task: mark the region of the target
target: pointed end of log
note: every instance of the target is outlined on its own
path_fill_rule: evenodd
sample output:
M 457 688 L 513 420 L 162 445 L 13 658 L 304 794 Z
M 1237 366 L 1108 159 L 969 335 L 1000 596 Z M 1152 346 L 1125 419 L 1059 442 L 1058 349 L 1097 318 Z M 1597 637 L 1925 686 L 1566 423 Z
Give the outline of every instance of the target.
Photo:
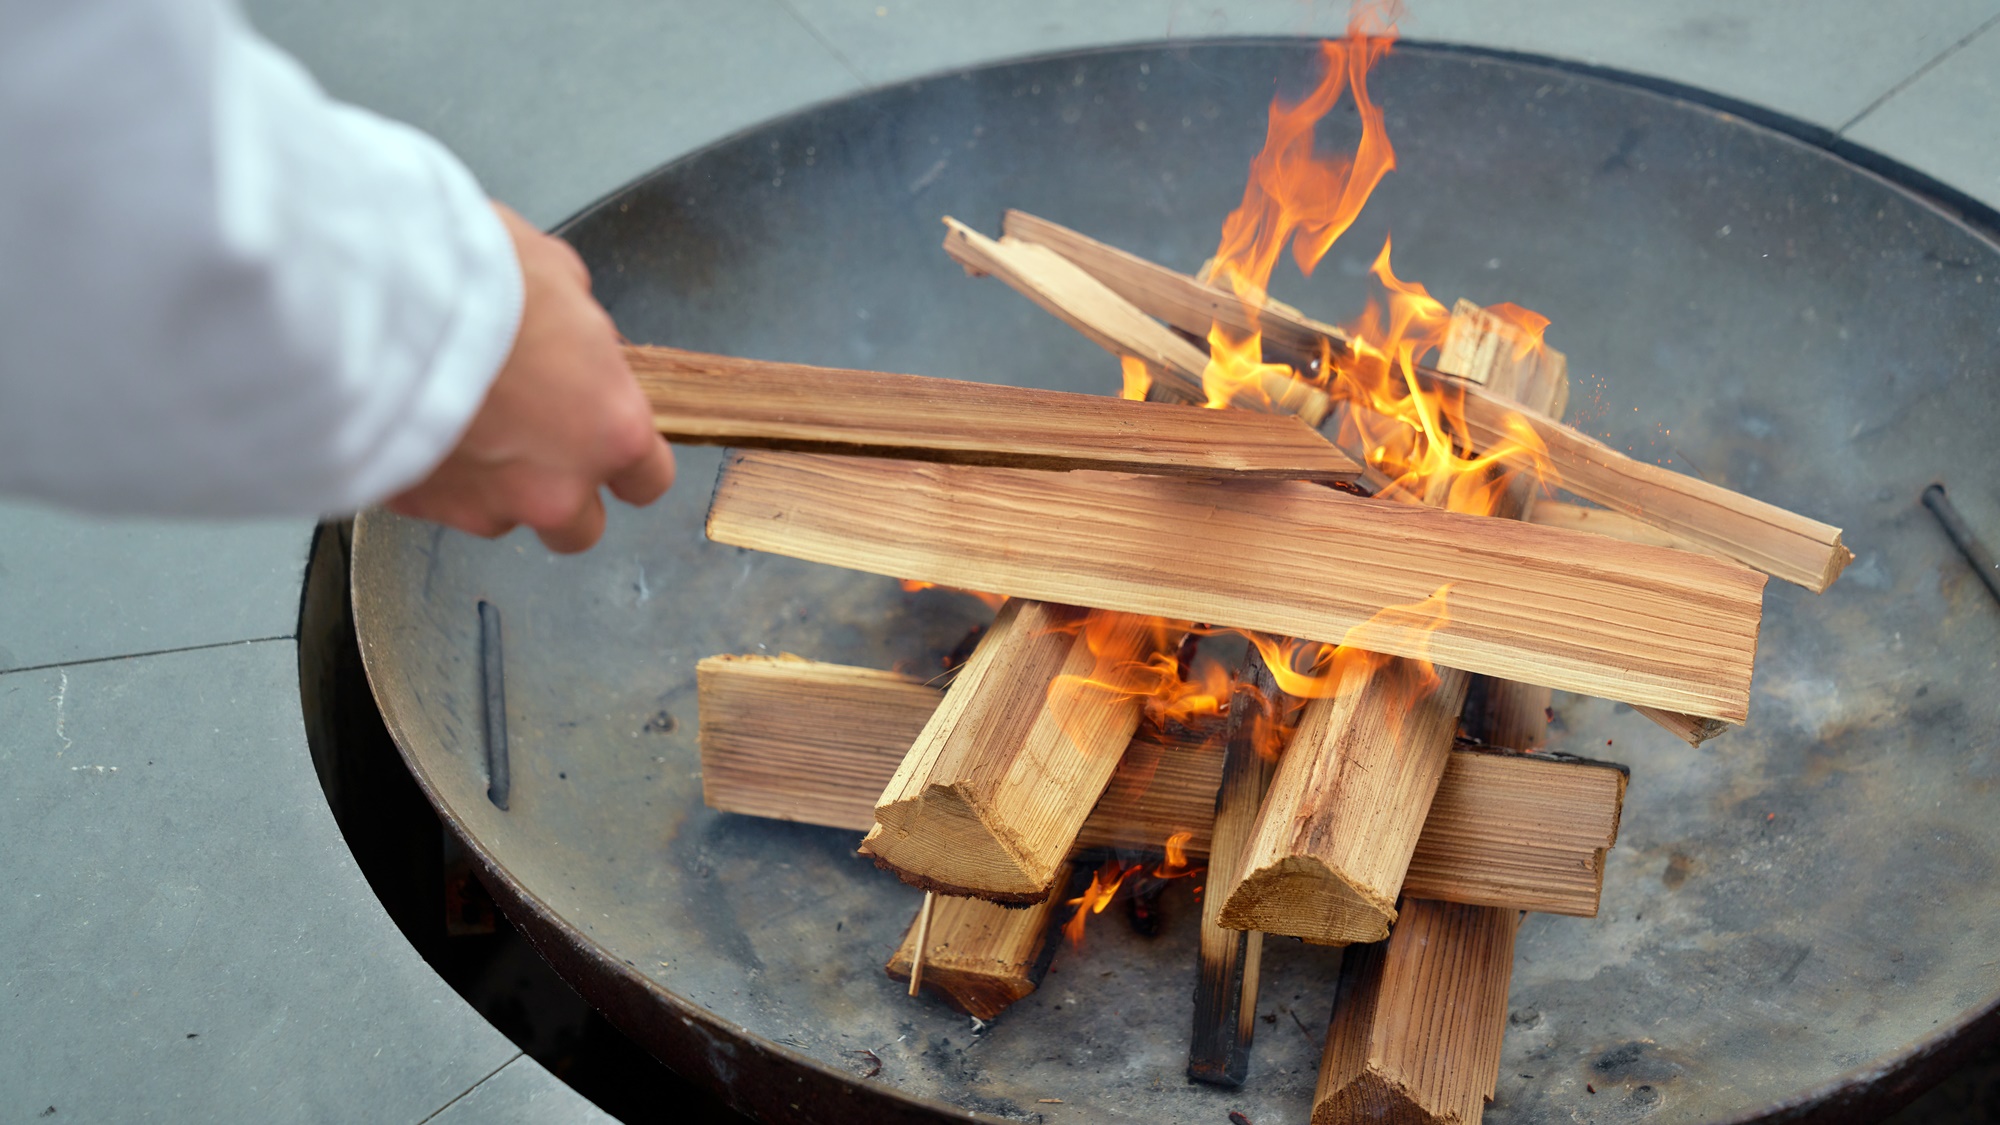
M 1471 1106 L 1428 1105 L 1413 1090 L 1389 1076 L 1370 1069 L 1364 1069 L 1336 1088 L 1316 1098 L 1311 1119 L 1312 1125 L 1345 1125 L 1350 1122 L 1368 1122 L 1383 1125 L 1474 1125 L 1481 1120 L 1484 1099 L 1475 1094 Z
M 1297 937 L 1312 943 L 1341 945 L 1385 940 L 1396 914 L 1393 898 L 1362 890 L 1313 856 L 1294 855 L 1248 873 L 1225 902 L 1219 918 L 1220 926 L 1235 930 L 1252 930 Z
M 1044 870 L 1033 867 L 983 820 L 978 811 L 955 787 L 937 786 L 927 789 L 921 797 L 877 806 L 877 823 L 861 844 L 860 851 L 908 884 L 937 894 L 984 899 L 1004 905 L 1029 906 L 1046 901 L 1053 890 L 1059 862 Z

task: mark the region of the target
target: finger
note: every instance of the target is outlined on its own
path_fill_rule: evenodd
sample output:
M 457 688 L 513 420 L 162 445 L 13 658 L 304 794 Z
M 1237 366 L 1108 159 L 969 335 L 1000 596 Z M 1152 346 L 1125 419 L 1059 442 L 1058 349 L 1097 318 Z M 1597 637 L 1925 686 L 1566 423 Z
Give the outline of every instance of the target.
M 581 552 L 596 544 L 601 537 L 606 523 L 606 513 L 600 496 L 593 490 L 573 516 L 566 522 L 557 526 L 536 528 L 538 536 L 550 550 L 560 554 L 572 554 Z
M 664 439 L 655 439 L 646 456 L 614 474 L 607 483 L 614 496 L 629 504 L 642 507 L 651 504 L 671 488 L 676 476 L 676 465 L 671 447 Z

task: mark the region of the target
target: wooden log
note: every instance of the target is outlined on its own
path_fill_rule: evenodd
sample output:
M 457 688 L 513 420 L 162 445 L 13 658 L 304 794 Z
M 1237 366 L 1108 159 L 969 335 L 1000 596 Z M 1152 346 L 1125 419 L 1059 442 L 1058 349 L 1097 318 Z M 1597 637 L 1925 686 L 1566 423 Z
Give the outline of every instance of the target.
M 1630 542 L 1715 554 L 1720 553 L 1706 545 L 1687 539 L 1618 511 L 1553 500 L 1544 499 L 1537 503 L 1528 518 L 1535 523 L 1604 535 Z
M 1421 681 L 1414 661 L 1355 663 L 1331 696 L 1309 702 L 1260 811 L 1246 855 L 1244 875 L 1222 906 L 1219 922 L 1228 928 L 1284 934 L 1324 945 L 1379 941 L 1387 935 L 1411 860 L 1448 761 L 1467 683 L 1466 673 L 1440 667 L 1431 681 Z
M 1448 585 L 1448 621 L 1433 630 L 1394 621 L 1369 628 L 1366 649 L 1622 701 L 1732 721 L 1745 719 L 1765 577 L 1722 560 L 1566 531 L 1356 497 L 1297 482 L 1213 482 L 1080 471 L 1062 474 L 739 450 L 726 459 L 706 525 L 710 539 L 850 568 L 1036 599 L 1325 640 L 1340 640 L 1388 607 L 1420 603 Z
M 1253 824 L 1275 769 L 1277 746 L 1267 744 L 1272 724 L 1282 720 L 1282 698 L 1274 681 L 1252 650 L 1247 663 L 1247 674 L 1233 695 L 1227 744 L 1215 806 L 1208 869 L 1203 891 L 1193 1021 L 1186 1074 L 1193 1080 L 1233 1088 L 1241 1086 L 1247 1076 L 1260 982 L 1263 933 L 1222 927 L 1220 909 L 1240 880 Z
M 925 940 L 921 987 L 958 1010 L 982 1020 L 992 1020 L 1009 1006 L 1033 992 L 1047 968 L 1056 946 L 1049 933 L 1061 896 L 1055 895 L 1026 908 L 1003 906 L 983 899 L 937 896 Z M 911 980 L 921 921 L 921 910 L 885 967 L 891 979 Z M 1058 886 L 1068 883 L 1070 867 L 1066 863 L 1058 871 Z
M 1420 1125 L 1475 1125 L 1495 1088 L 1519 911 L 1410 899 L 1387 942 L 1349 948 L 1343 959 L 1339 988 L 1314 1095 L 1313 1125 L 1339 1125 L 1359 1121 Z
M 1296 309 L 1268 298 L 1262 305 L 1247 307 L 1232 289 L 1210 285 L 1026 212 L 1009 209 L 1003 219 L 1003 232 L 1011 239 L 1046 247 L 1071 262 L 1140 310 L 1186 332 L 1202 337 L 1216 322 L 1240 336 L 1261 331 L 1266 342 L 1298 355 L 1313 356 L 1327 345 L 1340 355 L 1348 351 L 1347 337 L 1335 327 L 1312 320 Z
M 864 832 L 874 826 L 873 805 L 940 701 L 938 691 L 896 674 L 781 658 L 716 656 L 702 660 L 697 672 L 704 799 L 715 810 Z M 1451 754 L 1403 883 L 1406 895 L 1588 917 L 1597 914 L 1606 852 L 1615 842 L 1626 777 L 1619 767 L 1545 755 L 1521 756 L 1459 750 Z M 1208 857 L 1222 767 L 1221 731 L 1212 728 L 1164 732 L 1141 727 L 1102 798 L 1077 835 L 1073 855 L 1099 848 L 1157 848 L 1169 835 L 1186 830 L 1190 856 Z
M 1108 351 L 1144 361 L 1157 391 L 1173 401 L 1208 403 L 1203 376 L 1209 359 L 1202 349 L 1184 340 L 1073 263 L 1046 247 L 1007 238 L 995 241 L 948 217 L 945 251 L 974 275 L 991 275 L 1003 281 Z M 1235 395 L 1228 404 L 1250 410 L 1294 414 L 1316 429 L 1326 416 L 1331 404 L 1324 392 L 1303 381 L 1275 373 L 1259 381 L 1257 392 Z
M 1221 922 L 1232 928 L 1280 933 L 1327 945 L 1378 941 L 1388 934 L 1407 869 L 1447 762 L 1471 679 L 1462 670 L 1429 668 L 1405 659 L 1351 661 L 1333 696 L 1310 702 L 1259 814 L 1245 872 L 1221 909 Z M 1538 406 L 1566 398 L 1567 372 L 1559 353 L 1523 348 L 1515 328 L 1463 300 L 1453 314 L 1442 350 L 1456 372 L 1502 396 L 1528 398 Z M 1516 520 L 1534 503 L 1534 480 L 1515 472 L 1495 502 L 1494 516 Z M 1511 681 L 1487 681 L 1511 696 Z
M 908 883 L 942 894 L 1028 905 L 1046 899 L 1082 823 L 1108 783 L 1140 720 L 1141 700 L 1094 683 L 1104 651 L 1142 658 L 1150 639 L 1147 623 L 1134 617 L 1016 599 L 1006 602 L 881 794 L 861 850 Z
M 1567 491 L 1669 531 L 1678 537 L 1820 593 L 1832 583 L 1854 556 L 1842 544 L 1840 529 L 1689 476 L 1632 459 L 1538 411 L 1525 410 L 1475 383 L 1420 366 L 1417 373 L 1432 386 L 1446 385 L 1463 391 L 1467 426 L 1474 443 L 1485 449 L 1507 436 L 1509 419 L 1517 416 L 1538 434 Z M 1065 257 L 1142 310 L 1188 332 L 1206 333 L 1228 302 L 1237 303 L 1237 330 L 1260 325 L 1266 339 L 1296 353 L 1313 356 L 1323 347 L 1339 355 L 1350 350 L 1344 334 L 1276 302 L 1245 312 L 1231 292 L 1211 286 L 1217 296 L 1207 304 L 1163 296 L 1174 287 L 1157 275 L 1172 272 L 1145 262 L 1149 281 L 1141 286 L 1122 279 L 1134 272 L 1133 258 L 1069 231 L 1067 241 L 1055 224 L 1010 212 L 1006 222 L 1009 235 L 1046 246 L 1056 245 Z M 1184 286 L 1204 283 L 1179 274 Z
M 917 376 L 759 361 L 666 348 L 633 346 L 625 354 L 653 409 L 658 432 L 679 443 L 846 454 L 1049 470 L 1089 468 L 1189 476 L 1347 481 L 1357 476 L 1359 465 L 1300 420 L 1266 413 L 1206 410 L 1197 407 Z

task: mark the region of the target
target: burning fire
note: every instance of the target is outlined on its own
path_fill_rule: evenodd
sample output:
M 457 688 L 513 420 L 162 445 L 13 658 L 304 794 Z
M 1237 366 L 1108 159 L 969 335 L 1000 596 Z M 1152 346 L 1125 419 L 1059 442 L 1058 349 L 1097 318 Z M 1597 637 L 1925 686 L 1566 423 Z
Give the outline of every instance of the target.
M 1205 871 L 1204 867 L 1191 865 L 1186 851 L 1187 844 L 1192 838 L 1192 831 L 1181 830 L 1172 834 L 1164 843 L 1165 859 L 1148 873 L 1142 863 L 1126 864 L 1116 858 L 1106 861 L 1092 876 L 1091 883 L 1080 897 L 1067 900 L 1066 904 L 1077 908 L 1062 930 L 1066 938 L 1073 946 L 1081 946 L 1087 920 L 1090 915 L 1102 913 L 1124 887 L 1134 882 L 1146 885 L 1142 893 L 1152 893 L 1163 882 L 1200 875 Z

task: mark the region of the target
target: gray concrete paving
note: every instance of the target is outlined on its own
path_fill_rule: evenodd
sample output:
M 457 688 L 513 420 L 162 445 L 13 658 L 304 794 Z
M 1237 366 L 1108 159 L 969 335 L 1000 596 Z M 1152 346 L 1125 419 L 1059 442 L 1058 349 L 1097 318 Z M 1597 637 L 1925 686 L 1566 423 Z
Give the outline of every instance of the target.
M 2000 25 L 1989 23 L 1980 33 L 1949 52 L 1847 128 L 1844 135 L 1969 194 L 1989 206 L 2000 208 Z
M 0 1118 L 67 1120 L 600 1121 L 605 1118 L 495 1033 L 414 955 L 366 888 L 328 814 L 303 743 L 291 642 L 234 643 L 291 635 L 309 526 L 303 522 L 216 527 L 101 521 L 0 504 L 0 982 Z M 250 0 L 252 20 L 303 59 L 335 93 L 431 129 L 464 156 L 496 195 L 550 224 L 660 162 L 782 112 L 871 85 L 1009 56 L 1142 39 L 1338 32 L 1347 5 L 1285 0 L 1225 4 L 1162 0 L 976 2 L 809 0 L 530 3 Z M 1830 128 L 2000 206 L 2000 133 L 1992 109 L 2000 61 L 1999 0 L 1884 5 L 1868 0 L 1796 0 L 1747 6 L 1715 0 L 1415 0 L 1402 28 L 1410 37 L 1538 52 L 1705 87 Z
M 577 1125 L 615 1125 L 616 1119 L 586 1103 L 578 1106 L 576 1095 L 529 1058 L 521 1056 L 437 1113 L 426 1125 L 542 1125 L 554 1121 L 573 1122 Z
M 20 504 L 0 504 L 0 672 L 287 635 L 294 633 L 311 522 L 297 520 L 226 524 L 198 524 L 94 518 Z

